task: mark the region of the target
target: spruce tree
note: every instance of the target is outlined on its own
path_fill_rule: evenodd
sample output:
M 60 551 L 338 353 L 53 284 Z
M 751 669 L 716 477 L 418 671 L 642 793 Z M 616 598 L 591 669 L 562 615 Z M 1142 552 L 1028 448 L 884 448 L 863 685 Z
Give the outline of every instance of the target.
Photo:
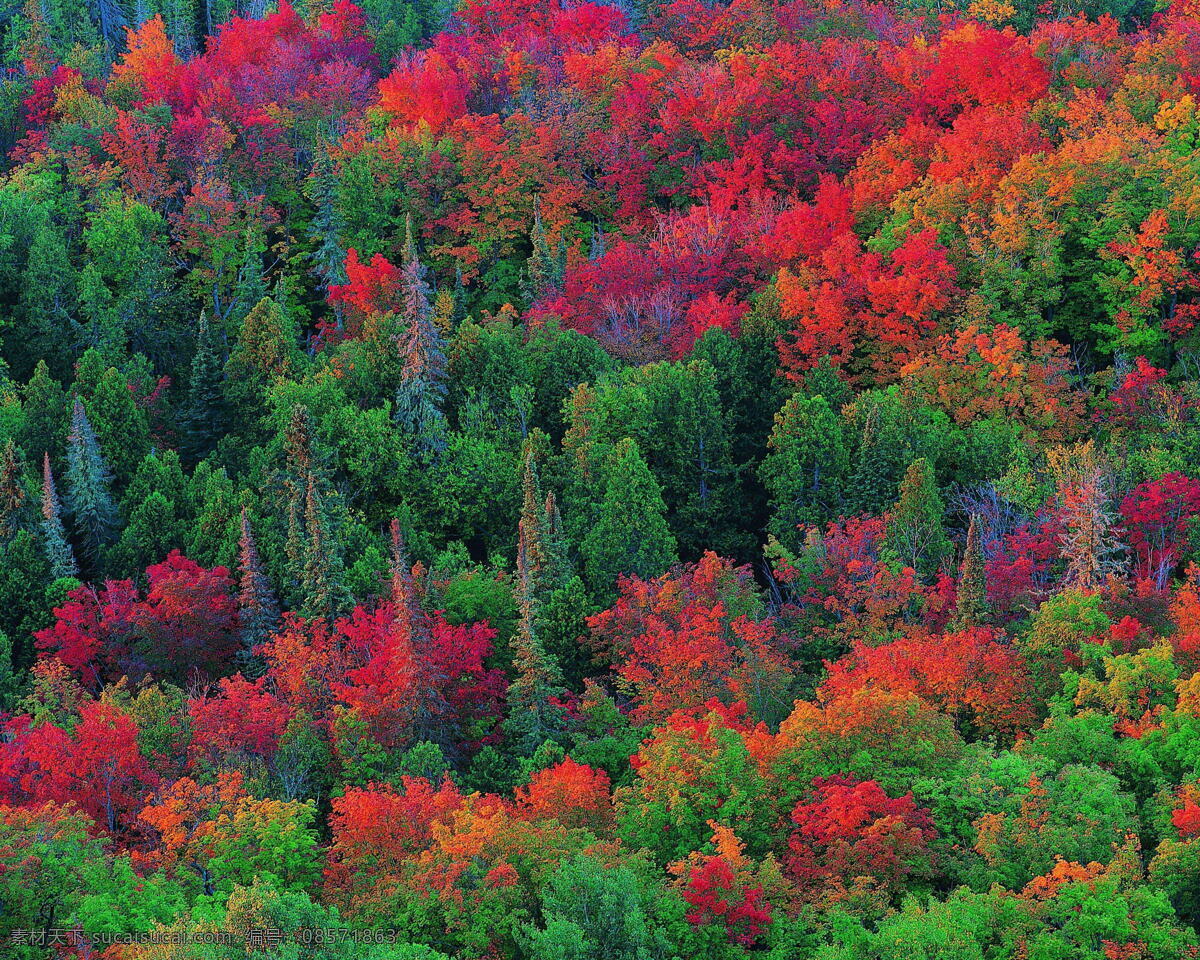
M 944 524 L 944 507 L 934 472 L 928 461 L 921 457 L 910 464 L 900 488 L 899 500 L 889 512 L 881 556 L 913 568 L 923 577 L 933 576 L 943 559 L 952 553 L 952 546 L 946 534 Z
M 394 419 L 405 433 L 413 450 L 420 456 L 429 457 L 439 453 L 445 448 L 447 428 L 442 407 L 447 390 L 447 368 L 444 339 L 434 320 L 429 288 L 424 278 L 425 270 L 417 256 L 409 218 L 401 277 L 403 303 L 398 348 L 403 361 L 400 385 L 397 389 Z
M 59 381 L 53 378 L 45 361 L 39 360 L 30 379 L 24 388 L 22 394 L 23 421 L 19 436 L 21 447 L 31 457 L 35 458 L 48 452 L 54 465 L 61 466 L 65 450 L 70 416 L 67 395 Z
M 303 563 L 301 581 L 303 600 L 302 612 L 307 616 L 322 616 L 331 618 L 344 611 L 349 599 L 342 577 L 342 563 L 336 543 L 329 533 L 328 522 L 314 476 L 310 472 L 305 495 Z
M 309 197 L 314 204 L 315 210 L 309 233 L 317 243 L 313 256 L 315 274 L 321 279 L 321 288 L 327 292 L 331 286 L 346 283 L 345 267 L 346 252 L 341 243 L 340 238 L 345 226 L 336 198 L 336 186 L 337 182 L 329 152 L 328 142 L 323 140 L 318 147 L 307 189 Z M 335 303 L 334 309 L 337 328 L 341 330 L 341 308 Z
M 956 599 L 956 624 L 961 627 L 974 627 L 986 622 L 988 615 L 986 568 L 979 527 L 978 517 L 973 514 L 970 520 L 964 554 L 959 574 Z
M 197 347 L 191 366 L 185 404 L 181 413 L 181 451 L 191 467 L 210 454 L 225 431 L 226 422 L 224 380 L 224 365 L 216 334 L 203 311 L 200 316 L 197 332 Z
M 87 562 L 94 566 L 99 560 L 102 551 L 111 541 L 118 522 L 118 512 L 111 493 L 112 475 L 81 400 L 77 397 L 74 403 L 71 429 L 68 439 L 68 457 L 66 502 L 78 540 Z
M 667 524 L 661 489 L 648 468 L 634 439 L 625 438 L 617 444 L 607 462 L 604 494 L 591 529 L 584 538 L 581 550 L 589 587 L 596 598 L 605 604 L 615 599 L 617 577 L 622 574 L 650 578 L 660 575 L 677 560 L 675 540 Z
M 28 497 L 25 485 L 24 465 L 20 450 L 10 437 L 0 451 L 0 542 L 8 541 L 24 524 Z
M 565 694 L 558 663 L 544 648 L 541 636 L 541 614 L 550 587 L 547 548 L 545 541 L 547 519 L 532 452 L 527 447 L 523 479 L 523 505 L 518 527 L 516 586 L 515 592 L 520 617 L 517 630 L 512 639 L 514 678 L 508 689 L 506 732 L 515 749 L 528 756 L 547 740 L 562 736 L 565 716 L 563 709 L 550 701 Z
M 254 674 L 258 672 L 258 664 L 254 652 L 255 648 L 267 639 L 278 623 L 280 614 L 279 605 L 259 555 L 250 522 L 247 508 L 243 506 L 240 518 L 239 561 L 239 618 L 242 648 L 239 655 L 243 663 L 243 673 Z
M 44 453 L 43 458 L 42 515 L 43 546 L 50 568 L 50 574 L 53 579 L 78 576 L 79 571 L 73 551 L 67 539 L 61 516 L 61 507 L 54 480 L 49 453 Z

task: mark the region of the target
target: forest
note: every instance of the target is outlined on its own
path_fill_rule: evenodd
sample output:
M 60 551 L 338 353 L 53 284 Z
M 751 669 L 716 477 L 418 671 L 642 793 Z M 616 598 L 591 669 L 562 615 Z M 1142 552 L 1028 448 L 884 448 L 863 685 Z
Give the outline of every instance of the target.
M 1200 0 L 293 0 L 9 0 L 0 19 L 0 957 L 24 960 L 1177 960 L 1200 957 Z

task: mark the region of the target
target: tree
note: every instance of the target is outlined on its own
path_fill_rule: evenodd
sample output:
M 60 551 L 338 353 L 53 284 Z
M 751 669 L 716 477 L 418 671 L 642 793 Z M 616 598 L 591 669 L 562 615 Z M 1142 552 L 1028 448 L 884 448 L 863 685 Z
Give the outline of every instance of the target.
M 102 679 L 115 679 L 126 673 L 138 679 L 148 672 L 185 681 L 198 675 L 216 676 L 226 673 L 236 650 L 237 606 L 228 569 L 221 567 L 205 569 L 174 551 L 163 561 L 145 569 L 147 588 L 143 596 L 130 580 L 108 581 L 101 590 L 82 585 L 68 592 L 66 600 L 54 609 L 54 624 L 36 633 L 39 648 L 52 650 L 91 687 L 100 687 Z
M 604 480 L 604 494 L 591 528 L 584 539 L 581 550 L 589 586 L 596 597 L 609 600 L 615 595 L 617 579 L 622 573 L 647 578 L 659 575 L 676 559 L 674 538 L 667 525 L 660 487 L 648 470 L 636 443 L 627 438 L 616 445 L 607 462 Z
M 987 621 L 989 611 L 987 593 L 987 581 L 986 564 L 982 546 L 977 515 L 971 515 L 965 549 L 959 573 L 956 597 L 956 623 L 963 627 L 975 627 Z
M 47 363 L 43 359 L 39 361 L 22 393 L 22 407 L 24 414 L 24 424 L 19 438 L 21 446 L 31 458 L 41 454 L 49 454 L 54 465 L 61 466 L 66 444 L 70 414 L 66 394 L 60 382 L 51 376 Z
M 561 863 L 539 890 L 542 926 L 524 926 L 522 939 L 527 941 L 530 956 L 536 960 L 550 960 L 567 955 L 583 957 L 605 957 L 614 960 L 640 960 L 666 949 L 663 933 L 654 921 L 652 902 L 634 870 L 625 864 L 609 865 L 592 856 L 584 854 Z
M 0 541 L 7 541 L 25 524 L 28 493 L 25 487 L 25 466 L 15 441 L 10 438 L 0 450 Z
M 1047 452 L 1047 461 L 1055 482 L 1060 510 L 1065 528 L 1062 538 L 1062 548 L 1068 564 L 1064 583 L 1084 590 L 1093 589 L 1101 584 L 1107 575 L 1119 569 L 1119 557 L 1122 547 L 1117 537 L 1109 505 L 1109 479 L 1093 441 L 1089 440 L 1071 448 L 1055 447 Z
M 182 448 L 188 463 L 193 465 L 209 454 L 225 431 L 224 389 L 224 364 L 215 333 L 208 321 L 207 316 L 202 310 L 197 329 L 195 353 L 192 360 L 185 403 L 180 413 Z
M 794 807 L 790 816 L 793 826 L 785 867 L 810 897 L 825 884 L 849 885 L 863 877 L 871 878 L 894 896 L 911 880 L 933 877 L 933 854 L 931 846 L 937 835 L 929 810 L 916 805 L 911 793 L 893 799 L 873 781 L 860 782 L 848 777 L 815 778 L 810 793 Z
M 768 445 L 769 451 L 760 468 L 763 483 L 769 494 L 772 513 L 770 528 L 783 545 L 798 546 L 797 528 L 803 525 L 823 525 L 835 514 L 843 499 L 842 489 L 848 470 L 848 448 L 841 421 L 823 396 L 808 397 L 798 393 L 790 397 L 776 416 Z
M 791 643 L 764 610 L 748 568 L 739 567 L 708 552 L 700 560 L 648 581 L 633 577 L 621 578 L 616 605 L 587 620 L 597 657 L 613 664 L 619 690 L 633 698 L 632 717 L 639 721 L 660 721 L 675 711 L 697 709 L 707 704 L 745 702 L 755 718 L 777 723 L 790 708 L 792 670 L 785 653 Z
M 901 562 L 927 577 L 936 572 L 944 558 L 951 554 L 952 547 L 944 529 L 944 509 L 935 475 L 928 461 L 922 458 L 910 464 L 900 488 L 899 500 L 888 514 L 886 531 L 881 555 Z
M 272 586 L 259 557 L 247 509 L 244 505 L 241 512 L 239 547 L 239 587 L 238 602 L 242 652 L 244 657 L 252 657 L 257 647 L 266 640 L 278 623 L 280 611 Z
M 98 561 L 102 550 L 111 540 L 116 528 L 118 516 L 111 492 L 112 476 L 81 400 L 77 397 L 74 403 L 70 433 L 68 439 L 67 504 L 75 530 L 80 539 L 85 556 L 90 564 L 95 565 Z
M 181 550 L 186 543 L 190 520 L 190 509 L 188 485 L 177 454 L 170 449 L 159 454 L 151 453 L 144 458 L 127 488 L 121 506 L 124 527 L 117 541 L 105 554 L 106 568 L 113 575 L 139 573 L 148 566 L 160 560 L 174 550 Z
M 224 389 L 233 411 L 246 416 L 254 416 L 262 409 L 267 388 L 276 378 L 291 378 L 303 370 L 305 358 L 297 346 L 298 334 L 292 316 L 273 300 L 263 297 L 247 314 L 240 327 L 224 369 Z
M 444 449 L 446 428 L 442 405 L 446 391 L 446 365 L 444 340 L 433 319 L 428 287 L 424 278 L 425 271 L 411 243 L 406 248 L 401 275 L 400 290 L 402 306 L 400 317 L 403 331 L 398 346 L 404 365 L 400 385 L 396 392 L 394 420 L 406 432 L 419 456 L 432 456 Z M 406 226 L 411 238 L 411 218 Z
M 61 516 L 61 508 L 53 477 L 49 453 L 43 453 L 42 518 L 43 543 L 50 569 L 51 576 L 55 579 L 77 576 L 79 571 L 74 554 L 67 539 Z
M 520 753 L 530 755 L 545 741 L 562 735 L 564 711 L 559 704 L 565 693 L 557 662 L 545 649 L 541 636 L 544 606 L 553 582 L 547 538 L 552 517 L 547 516 L 532 450 L 527 448 L 524 467 L 523 486 L 524 497 L 518 532 L 515 596 L 520 617 L 512 642 L 515 676 L 508 689 L 507 702 L 509 710 L 506 732 Z
M 114 367 L 109 367 L 102 374 L 92 390 L 84 396 L 86 411 L 102 449 L 111 464 L 115 480 L 122 485 L 129 482 L 142 460 L 150 451 L 151 441 L 146 411 L 139 406 L 126 376 Z
M 95 822 L 98 827 L 114 836 L 131 831 L 145 791 L 155 785 L 157 777 L 138 750 L 136 724 L 126 713 L 102 702 L 91 702 L 80 705 L 78 722 L 70 732 L 50 723 L 44 723 L 29 730 L 15 741 L 20 751 L 19 795 L 27 796 L 32 803 L 74 803 Z

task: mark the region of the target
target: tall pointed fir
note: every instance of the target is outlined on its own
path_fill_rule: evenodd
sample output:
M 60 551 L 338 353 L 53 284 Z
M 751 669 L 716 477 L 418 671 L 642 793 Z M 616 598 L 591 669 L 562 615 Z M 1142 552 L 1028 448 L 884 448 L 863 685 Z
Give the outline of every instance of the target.
M 67 539 L 61 516 L 61 507 L 55 484 L 49 453 L 43 454 L 42 517 L 43 545 L 50 568 L 51 577 L 55 579 L 78 576 L 79 570 L 73 551 Z
M 111 493 L 112 474 L 105 460 L 81 400 L 77 396 L 74 402 L 67 454 L 67 488 L 66 501 L 75 531 L 87 562 L 95 566 L 99 561 L 102 551 L 111 541 L 117 526 L 118 512 Z
M 515 591 L 519 614 L 517 629 L 512 639 L 514 678 L 508 689 L 507 701 L 509 712 L 505 725 L 505 732 L 515 750 L 524 755 L 530 755 L 547 740 L 554 740 L 563 733 L 565 717 L 563 708 L 551 702 L 566 693 L 558 664 L 545 649 L 542 641 L 540 616 L 547 589 L 548 566 L 545 538 L 547 519 L 532 451 L 526 449 L 523 482 L 523 505 L 518 527 L 517 562 Z
M 435 455 L 445 448 L 447 428 L 442 406 L 447 391 L 445 341 L 434 320 L 429 288 L 424 278 L 425 269 L 417 257 L 410 216 L 406 223 L 407 233 L 402 266 L 401 281 L 403 305 L 398 346 L 404 364 L 396 397 L 395 421 L 406 433 L 414 450 L 424 458 Z
M 938 569 L 943 559 L 953 551 L 944 527 L 944 507 L 933 468 L 926 459 L 920 458 L 910 463 L 900 488 L 899 498 L 888 514 L 885 535 L 881 550 L 881 557 L 899 562 L 913 569 L 923 577 L 931 577 Z
M 604 465 L 603 498 L 597 508 L 593 524 L 584 537 L 580 550 L 588 583 L 593 596 L 606 606 L 617 598 L 617 578 L 624 573 L 646 579 L 659 576 L 678 560 L 676 542 L 667 522 L 661 487 L 649 469 L 635 440 L 626 438 L 617 443 Z
M 304 598 L 302 611 L 307 617 L 322 616 L 330 619 L 345 610 L 350 597 L 343 581 L 341 558 L 329 532 L 327 519 L 314 475 L 310 472 L 305 495 L 304 534 L 304 560 L 301 583 Z
M 565 259 L 563 245 L 560 241 L 557 250 L 552 250 L 548 240 L 541 216 L 540 201 L 535 199 L 534 214 L 534 221 L 530 236 L 531 246 L 531 254 L 527 262 L 522 284 L 522 292 L 528 302 L 534 303 L 561 287 L 565 268 Z
M 225 414 L 224 363 L 215 332 L 202 310 L 197 331 L 197 349 L 192 361 L 185 404 L 181 416 L 182 435 L 181 452 L 187 465 L 193 466 L 212 452 L 224 432 L 226 418 Z
M 336 179 L 327 141 L 323 140 L 318 146 L 312 172 L 307 185 L 307 193 L 316 207 L 309 233 L 318 244 L 312 256 L 315 272 L 321 280 L 321 289 L 327 292 L 331 286 L 346 283 L 345 266 L 346 253 L 340 238 L 344 229 L 344 220 L 336 200 Z M 338 302 L 333 305 L 337 330 L 343 326 L 342 308 Z
M 0 450 L 0 543 L 7 542 L 24 523 L 27 500 L 27 494 L 24 481 L 24 467 L 20 451 L 15 442 L 10 438 Z
M 247 509 L 243 505 L 240 520 L 239 557 L 240 576 L 239 581 L 239 618 L 242 648 L 238 655 L 242 663 L 242 672 L 248 675 L 257 675 L 262 669 L 254 650 L 268 637 L 279 621 L 280 608 L 258 552 Z
M 956 613 L 955 624 L 961 628 L 979 626 L 987 621 L 988 613 L 986 565 L 977 515 L 972 514 L 970 521 L 963 559 L 960 568 L 956 599 Z

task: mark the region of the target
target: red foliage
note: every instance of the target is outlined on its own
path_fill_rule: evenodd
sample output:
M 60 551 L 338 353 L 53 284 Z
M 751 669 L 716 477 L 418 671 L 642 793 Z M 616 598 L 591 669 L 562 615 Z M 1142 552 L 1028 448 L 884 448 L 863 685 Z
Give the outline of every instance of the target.
M 333 801 L 330 822 L 332 837 L 325 876 L 327 887 L 339 897 L 354 897 L 356 889 L 365 885 L 367 889 L 382 884 L 386 888 L 404 861 L 415 857 L 431 843 L 435 825 L 446 822 L 463 804 L 463 797 L 448 779 L 437 789 L 424 779 L 403 777 L 400 791 L 389 785 L 371 784 L 364 788 L 352 787 Z
M 1200 482 L 1177 472 L 1171 472 L 1156 480 L 1143 482 L 1128 493 L 1120 503 L 1119 512 L 1124 524 L 1126 537 L 1135 554 L 1135 574 L 1163 586 L 1180 561 L 1190 521 L 1200 512 Z
M 795 806 L 791 818 L 796 827 L 791 835 L 785 868 L 803 888 L 818 888 L 835 879 L 848 885 L 857 877 L 872 877 L 895 892 L 908 877 L 929 872 L 933 855 L 928 845 L 937 837 L 929 811 L 916 805 L 911 793 L 895 798 L 889 797 L 875 781 L 859 782 L 845 776 L 814 779 L 811 794 Z
M 366 732 L 380 744 L 393 748 L 419 735 L 447 742 L 461 737 L 467 747 L 492 737 L 501 714 L 506 683 L 503 672 L 486 665 L 496 632 L 486 624 L 451 625 L 440 615 L 413 608 L 400 611 L 389 601 L 369 610 L 360 606 L 331 626 L 323 620 L 306 621 L 289 615 L 279 632 L 264 645 L 262 652 L 269 664 L 268 674 L 283 698 L 295 708 L 308 710 L 317 720 L 331 725 L 334 705 L 341 703 L 366 725 Z
M 277 750 L 279 741 L 293 713 L 292 709 L 269 690 L 265 678 L 252 682 L 239 675 L 220 680 L 216 690 L 191 699 L 188 706 L 192 720 L 193 738 L 190 759 L 193 764 L 203 760 L 210 763 L 242 757 L 270 758 Z
M 640 719 L 662 719 L 678 709 L 697 709 L 712 700 L 730 702 L 748 697 L 755 690 L 785 683 L 789 669 L 782 649 L 789 641 L 777 635 L 774 622 L 756 611 L 755 588 L 748 568 L 738 567 L 708 551 L 700 561 L 651 581 L 622 577 L 619 598 L 613 607 L 590 618 L 591 640 L 601 656 L 612 661 L 618 677 L 635 698 L 634 716 Z
M 557 765 L 538 771 L 532 776 L 528 785 L 518 788 L 516 798 L 518 810 L 531 819 L 554 819 L 567 827 L 586 827 L 598 833 L 608 828 L 613 818 L 609 777 L 604 772 L 583 764 L 578 764 L 568 757 Z
M 205 569 L 173 550 L 166 560 L 146 569 L 148 588 L 143 598 L 131 581 L 108 581 L 100 591 L 85 585 L 70 592 L 67 602 L 54 610 L 55 624 L 35 634 L 38 648 L 52 652 L 79 674 L 89 687 L 97 688 L 103 680 L 128 675 L 136 679 L 152 672 L 157 676 L 187 679 L 196 675 L 211 677 L 225 673 L 237 648 L 237 595 L 226 567 Z
M 113 835 L 125 835 L 132 829 L 147 792 L 157 784 L 157 776 L 138 750 L 136 722 L 127 714 L 107 702 L 90 702 L 80 705 L 78 721 L 70 731 L 49 722 L 30 727 L 28 716 L 10 722 L 7 742 L 0 746 L 0 769 L 6 773 L 3 784 L 4 802 L 38 806 L 46 803 L 73 804 L 94 820 L 99 828 Z
M 771 906 L 764 898 L 762 885 L 748 885 L 740 880 L 735 872 L 735 867 L 726 856 L 718 854 L 703 858 L 702 862 L 691 868 L 682 896 L 691 909 L 687 913 L 688 921 L 697 926 L 713 923 L 721 923 L 726 927 L 731 941 L 746 947 L 753 947 L 772 920 Z
M 961 714 L 983 732 L 1001 732 L 1011 735 L 1027 729 L 1037 720 L 1033 689 L 1022 656 L 992 628 L 976 628 L 938 636 L 900 639 L 876 648 L 856 643 L 851 653 L 829 666 L 829 673 L 819 692 L 828 701 L 860 689 L 885 689 L 898 692 L 912 692 L 950 714 Z

